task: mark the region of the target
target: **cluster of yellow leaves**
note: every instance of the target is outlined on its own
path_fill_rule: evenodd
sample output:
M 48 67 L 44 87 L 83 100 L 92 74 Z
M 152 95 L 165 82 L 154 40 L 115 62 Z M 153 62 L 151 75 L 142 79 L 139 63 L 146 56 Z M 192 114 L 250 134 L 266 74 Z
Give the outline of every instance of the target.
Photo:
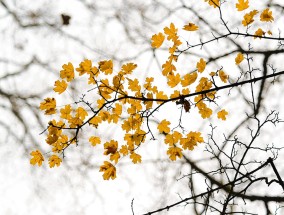
M 202 101 L 201 101 L 196 104 L 196 105 L 199 110 L 199 112 L 201 116 L 201 117 L 205 119 L 210 117 L 211 116 L 213 111 Z
M 175 56 L 175 52 L 182 43 L 178 35 L 178 30 L 175 25 L 172 22 L 169 27 L 165 27 L 163 33 L 161 32 L 152 36 L 152 47 L 155 48 L 159 48 L 162 44 L 163 43 L 165 38 L 170 42 L 172 42 L 172 46 L 170 47 L 169 48 L 169 54 L 170 54 L 167 61 L 162 65 L 162 74 L 166 77 L 167 77 L 168 82 L 167 82 L 170 87 L 174 87 L 178 85 L 180 82 L 180 77 L 179 73 L 175 74 L 176 68 L 174 64 L 177 60 L 177 57 Z
M 244 14 L 242 22 L 243 26 L 245 26 L 245 27 L 250 25 L 255 21 L 254 17 L 260 12 L 257 10 L 251 10 L 251 11 L 245 14 Z M 268 7 L 261 12 L 259 19 L 262 22 L 270 22 L 274 21 L 274 16 L 273 18 L 272 12 Z M 238 0 L 238 3 L 236 3 L 236 7 L 238 11 L 242 11 L 248 9 L 249 7 L 249 0 Z M 263 29 L 259 28 L 255 31 L 254 36 L 254 38 L 260 38 L 264 36 L 266 32 L 262 30 Z M 272 33 L 269 29 L 267 32 L 270 35 L 272 35 Z
M 70 105 L 65 105 L 64 107 L 60 109 L 60 118 L 68 121 L 69 125 L 70 128 L 74 128 L 78 127 L 82 125 L 85 119 L 88 115 L 88 113 L 84 108 L 79 106 L 77 109 L 73 110 Z M 72 116 L 72 112 L 74 113 Z
M 271 12 L 268 8 L 264 10 L 260 15 L 260 21 L 265 22 L 272 22 L 274 19 L 272 15 L 272 10 Z M 245 14 L 244 19 L 245 20 L 241 23 L 245 26 L 249 25 L 250 24 L 254 21 L 253 17 L 258 13 L 260 12 L 256 10 L 254 10 L 252 11 L 247 14 Z
M 174 161 L 178 158 L 181 158 L 182 156 L 182 151 L 184 150 L 188 150 L 192 151 L 197 144 L 200 143 L 204 142 L 204 140 L 200 132 L 190 132 L 186 135 L 184 135 L 177 131 L 174 131 L 174 132 L 166 134 L 166 136 L 164 140 L 165 144 L 169 145 L 169 147 L 167 151 L 167 153 L 172 161 Z
M 141 163 L 141 156 L 134 151 L 135 147 L 139 145 L 145 141 L 146 132 L 141 129 L 143 121 L 139 113 L 143 107 L 150 109 L 154 103 L 152 101 L 142 104 L 142 100 L 135 100 L 131 99 L 119 100 L 119 97 L 126 96 L 131 92 L 138 97 L 142 97 L 142 87 L 138 80 L 129 78 L 128 77 L 138 65 L 131 63 L 123 64 L 118 74 L 112 76 L 112 85 L 109 81 L 111 78 L 99 79 L 100 74 L 109 76 L 113 74 L 113 63 L 110 59 L 98 62 L 98 66 L 93 66 L 91 60 L 84 59 L 76 70 L 79 76 L 89 75 L 88 84 L 96 84 L 98 87 L 98 94 L 102 97 L 97 102 L 97 107 L 102 109 L 88 119 L 88 124 L 97 128 L 102 122 L 113 123 L 117 123 L 121 119 L 122 109 L 122 105 L 129 105 L 126 112 L 130 115 L 122 123 L 122 129 L 126 132 L 125 137 L 126 145 L 122 145 L 120 149 L 117 141 L 113 140 L 104 143 L 105 155 L 110 155 L 109 159 L 116 164 L 121 156 L 129 155 L 133 163 Z M 76 105 L 76 109 L 69 104 L 60 108 L 60 121 L 52 120 L 49 124 L 46 142 L 52 146 L 52 152 L 60 153 L 68 147 L 72 143 L 76 143 L 76 138 L 69 138 L 67 134 L 63 134 L 64 129 L 77 129 L 84 125 L 89 114 L 85 107 Z M 68 82 L 72 81 L 75 77 L 73 64 L 69 62 L 68 64 L 64 64 L 60 73 L 60 77 L 66 80 L 59 80 L 55 82 L 54 91 L 60 94 L 66 90 Z M 56 113 L 56 100 L 53 98 L 47 98 L 40 105 L 40 110 L 45 110 L 45 114 L 50 115 Z M 152 98 L 155 93 L 159 98 L 159 93 L 156 86 L 152 86 L 153 78 L 147 78 L 144 87 L 148 90 L 147 97 Z M 104 172 L 104 179 L 115 178 L 115 167 L 105 163 L 101 168 Z M 60 157 L 53 155 L 49 160 L 50 167 L 58 166 L 61 162 Z M 96 136 L 92 136 L 88 139 L 93 147 L 101 143 L 100 137 Z M 103 106 L 112 99 L 118 100 L 110 111 Z M 128 84 L 129 93 L 123 89 L 125 84 Z M 162 91 L 160 96 L 164 98 Z
M 173 46 L 169 48 L 170 55 L 167 60 L 162 66 L 162 75 L 166 77 L 168 86 L 172 88 L 180 86 L 185 87 L 182 91 L 175 90 L 173 94 L 171 94 L 170 98 L 177 98 L 181 95 L 186 95 L 190 93 L 188 86 L 192 84 L 196 81 L 198 77 L 198 73 L 204 73 L 206 66 L 206 61 L 201 57 L 196 64 L 196 71 L 186 74 L 182 77 L 178 72 L 177 74 L 177 69 L 174 63 L 178 60 L 175 57 L 174 52 L 177 47 L 181 43 L 177 34 L 178 31 L 172 22 L 169 27 L 164 27 L 164 34 L 160 32 L 152 36 L 152 48 L 159 48 L 162 44 L 166 37 L 168 41 L 173 41 Z M 203 95 L 197 96 L 196 100 L 198 100 L 196 107 L 199 109 L 199 113 L 203 118 L 207 118 L 211 116 L 212 111 L 205 103 L 200 101 L 207 97 L 213 100 L 215 97 L 216 92 L 210 92 Z M 205 77 L 201 77 L 197 86 L 195 92 L 199 92 L 211 89 L 212 83 L 209 79 Z M 219 77 L 222 82 L 227 83 L 228 79 L 228 75 L 221 69 L 218 73 L 214 73 L 214 75 Z M 193 23 L 188 23 L 190 24 L 184 25 L 183 30 L 189 31 L 193 31 L 198 30 L 198 26 Z M 167 129 L 166 125 L 167 121 L 162 121 L 158 128 L 161 132 L 167 133 L 169 129 Z M 159 91 L 156 95 L 156 99 L 167 99 L 166 95 Z M 187 113 L 189 111 L 190 105 L 188 101 L 186 102 L 182 102 Z M 209 5 L 219 6 L 220 1 L 208 1 Z M 165 129 L 164 131 L 161 129 Z
M 209 90 L 212 86 L 212 82 L 206 77 L 202 77 L 199 82 L 197 86 L 196 85 L 196 89 L 195 92 L 199 92 Z
M 159 32 L 158 34 L 154 34 L 151 39 L 152 39 L 152 47 L 155 48 L 159 48 L 163 43 L 165 39 L 165 38 L 173 43 L 169 48 L 169 55 L 168 59 L 162 66 L 162 73 L 167 79 L 167 84 L 172 88 L 176 87 L 177 86 L 182 82 L 182 86 L 186 85 L 186 81 L 188 83 L 192 82 L 186 80 L 191 76 L 187 76 L 183 81 L 180 74 L 175 72 L 177 71 L 176 67 L 174 63 L 177 61 L 177 57 L 175 53 L 178 48 L 182 43 L 177 34 L 178 30 L 175 25 L 172 22 L 169 27 L 165 27 L 164 29 L 164 33 Z M 183 30 L 188 31 L 194 31 L 198 30 L 199 27 L 193 23 L 187 23 L 189 24 L 183 26 Z M 193 80 L 192 77 L 191 80 Z
M 138 79 L 131 76 L 137 65 L 133 63 L 127 63 L 123 64 L 118 72 L 114 72 L 113 60 L 107 60 L 99 61 L 95 66 L 90 59 L 83 60 L 75 70 L 72 63 L 64 64 L 60 73 L 61 80 L 55 81 L 54 87 L 54 91 L 61 94 L 68 88 L 68 83 L 74 80 L 76 75 L 88 77 L 88 83 L 99 97 L 95 102 L 90 103 L 83 101 L 79 103 L 64 105 L 57 108 L 55 98 L 46 98 L 40 105 L 40 109 L 44 111 L 46 115 L 56 114 L 58 108 L 60 120 L 51 120 L 47 129 L 46 143 L 50 145 L 53 153 L 48 159 L 50 168 L 61 165 L 62 160 L 60 157 L 69 146 L 77 142 L 78 134 L 83 126 L 95 127 L 97 129 L 104 123 L 120 124 L 123 132 L 123 140 L 108 140 L 103 143 L 101 137 L 94 135 L 88 137 L 90 144 L 94 147 L 103 147 L 104 153 L 108 160 L 103 163 L 100 167 L 100 172 L 103 172 L 103 178 L 107 180 L 116 178 L 116 169 L 115 165 L 123 158 L 127 156 L 134 164 L 141 163 L 142 159 L 137 150 L 146 139 L 147 134 L 152 133 L 145 121 L 147 114 L 154 110 L 160 105 L 171 100 L 182 106 L 185 112 L 189 112 L 191 108 L 195 106 L 198 110 L 201 117 L 205 119 L 211 117 L 213 110 L 208 106 L 207 101 L 213 101 L 216 97 L 216 91 L 212 91 L 213 83 L 216 87 L 215 77 L 219 77 L 221 82 L 227 83 L 229 76 L 222 70 L 218 70 L 209 74 L 209 78 L 204 76 L 208 75 L 206 71 L 206 60 L 202 58 L 198 59 L 194 71 L 181 75 L 177 70 L 175 64 L 178 59 L 175 54 L 179 47 L 182 43 L 178 34 L 178 28 L 172 23 L 160 32 L 152 36 L 152 48 L 160 48 L 165 40 L 172 44 L 168 49 L 169 57 L 162 66 L 162 75 L 166 77 L 167 83 L 170 88 L 175 88 L 169 95 L 154 85 L 154 77 L 147 77 L 143 83 Z M 198 143 L 204 142 L 200 132 L 191 132 L 184 134 L 170 128 L 171 123 L 164 118 L 157 126 L 157 130 L 165 136 L 164 142 L 169 146 L 167 152 L 169 157 L 172 161 L 182 157 L 183 150 L 193 150 Z M 33 151 L 32 154 L 31 164 L 40 166 L 44 160 L 42 154 L 38 151 Z M 194 102 L 184 98 L 189 95 L 191 90 L 189 86 L 194 84 L 196 88 L 194 93 L 201 93 L 194 97 Z M 198 30 L 198 26 L 191 22 L 183 26 L 183 30 L 191 32 Z M 217 118 L 225 120 L 228 113 L 224 110 L 217 112 Z M 206 0 L 209 4 L 215 7 L 220 7 L 220 1 L 216 0 Z M 242 60 L 240 55 L 236 61 L 240 63 Z M 203 90 L 208 92 L 202 94 Z
M 115 164 L 117 163 L 119 158 L 120 158 L 120 155 L 117 150 L 118 148 L 118 142 L 113 140 L 109 141 L 111 142 L 107 142 L 104 144 L 104 148 L 105 150 L 104 155 L 110 155 L 110 160 L 115 162 Z
M 52 146 L 52 151 L 55 152 L 59 153 L 68 146 L 69 143 L 67 135 L 63 134 L 63 129 L 65 126 L 66 125 L 62 122 L 64 121 L 55 122 L 57 121 L 53 120 L 49 122 L 47 138 L 45 139 L 46 143 Z
M 66 148 L 69 144 L 68 136 L 64 134 L 63 134 L 62 130 L 65 126 L 66 125 L 62 122 L 64 121 L 57 121 L 53 120 L 49 122 L 49 125 L 47 130 L 48 132 L 46 140 L 45 140 L 47 144 L 48 144 L 52 147 L 52 151 L 55 153 L 59 153 Z M 49 158 L 49 165 L 51 169 L 53 167 L 56 166 L 54 165 L 59 166 L 62 161 L 56 154 L 54 154 L 50 157 Z M 37 154 L 39 158 L 42 155 L 38 153 Z M 43 162 L 43 158 L 42 156 L 42 160 Z M 32 164 L 32 160 L 31 158 L 31 162 Z
M 41 166 L 43 161 L 44 161 L 44 158 L 42 154 L 39 150 L 34 150 L 36 151 L 33 151 L 29 154 L 33 157 L 30 160 L 30 164 L 34 165 L 38 164 L 38 166 Z M 61 157 L 60 159 L 56 154 L 53 154 L 53 155 L 49 157 L 49 164 L 50 168 L 53 168 L 56 164 L 56 166 L 60 166 L 60 165 L 62 161 Z

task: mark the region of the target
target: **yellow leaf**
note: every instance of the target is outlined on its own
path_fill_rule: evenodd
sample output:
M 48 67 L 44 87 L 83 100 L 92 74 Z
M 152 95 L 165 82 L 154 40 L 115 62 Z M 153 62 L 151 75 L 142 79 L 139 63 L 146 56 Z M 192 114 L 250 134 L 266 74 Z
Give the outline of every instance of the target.
M 131 158 L 133 163 L 136 164 L 137 163 L 141 163 L 141 156 L 138 154 L 134 152 L 132 152 L 130 156 L 130 158 Z
M 101 139 L 99 137 L 95 136 L 91 136 L 89 139 L 89 143 L 90 142 L 92 146 L 95 146 L 101 143 Z
M 197 72 L 192 72 L 194 73 L 189 73 L 185 75 L 181 81 L 181 85 L 184 87 L 185 87 L 190 85 L 196 81 L 198 74 L 197 76 Z
M 50 168 L 53 168 L 56 164 L 57 167 L 60 166 L 60 165 L 62 161 L 63 160 L 56 155 L 51 155 L 53 156 L 49 157 L 49 164 Z
M 180 97 L 180 91 L 176 90 L 170 95 L 171 100 L 172 98 L 176 98 Z
M 120 157 L 120 156 L 119 152 L 115 152 L 115 153 L 110 155 L 110 160 L 115 162 L 115 164 L 117 164 Z
M 77 116 L 75 117 L 70 117 L 68 120 L 70 129 L 71 128 L 75 128 L 82 125 L 83 123 L 82 119 Z
M 172 87 L 172 88 L 176 86 L 180 83 L 181 79 L 180 80 L 180 75 L 178 72 L 176 75 L 172 74 L 170 74 L 167 76 L 168 80 L 167 85 L 168 83 L 168 86 Z
M 146 77 L 145 84 L 142 86 L 149 91 L 152 87 L 152 83 L 154 80 L 154 78 L 152 77 Z
M 177 157 L 180 158 L 182 157 L 182 149 L 178 147 L 172 146 L 174 147 L 169 147 L 167 151 L 167 155 L 168 154 L 170 159 L 173 161 L 175 161 Z
M 239 65 L 244 59 L 244 57 L 242 53 L 238 53 L 237 58 L 236 56 L 235 61 L 236 65 Z
M 115 114 L 111 114 L 110 117 L 110 121 L 112 121 L 114 123 L 118 123 L 119 117 L 119 115 Z
M 226 115 L 227 117 L 228 113 L 227 111 L 223 109 L 224 110 L 219 111 L 217 114 L 218 119 L 226 120 Z
M 250 11 L 250 12 L 245 14 L 243 18 L 244 18 L 242 21 L 243 26 L 247 26 L 254 22 L 254 16 L 259 12 L 256 10 L 252 10 L 254 11 Z
M 103 79 L 100 81 L 101 83 L 99 86 L 99 91 L 98 93 L 105 99 L 110 99 L 111 97 L 111 95 L 114 91 L 110 85 L 109 83 L 109 79 Z
M 83 122 L 85 118 L 85 117 L 89 115 L 88 114 L 86 110 L 82 107 L 78 107 L 76 110 L 76 117 L 80 118 Z
M 173 46 L 177 48 L 177 47 L 181 45 L 182 43 L 178 38 L 178 36 L 176 40 L 174 40 L 174 42 Z M 176 59 L 173 60 L 177 61 L 177 60 L 176 56 L 172 56 Z
M 120 88 L 122 90 L 123 89 L 122 78 L 124 78 L 120 75 L 116 75 L 113 77 L 113 81 L 112 82 L 115 89 L 117 92 Z
M 198 72 L 202 73 L 205 69 L 206 65 L 206 63 L 202 57 L 198 63 L 197 61 L 196 67 L 198 71 Z
M 182 95 L 188 95 L 190 92 L 189 88 L 185 88 L 183 89 L 182 90 L 181 96 Z
M 39 105 L 40 110 L 45 110 L 45 114 L 48 115 L 50 115 L 56 113 L 56 100 L 53 98 L 48 98 L 44 99 L 44 101 L 40 103 L 40 107 Z
M 80 73 L 79 74 L 80 76 L 86 73 L 90 73 L 90 72 L 92 69 L 92 64 L 91 60 L 85 59 L 85 60 L 81 62 L 78 68 L 76 68 L 76 71 Z
M 132 63 L 129 63 L 122 65 L 122 69 L 125 75 L 126 74 L 131 74 L 133 71 L 137 66 L 137 64 Z
M 52 151 L 57 153 L 61 153 L 63 149 L 65 149 L 68 145 L 68 136 L 66 135 L 60 135 L 60 136 L 57 141 L 52 144 Z
M 56 143 L 59 138 L 58 134 L 51 134 L 49 133 L 45 141 L 46 141 L 47 144 L 51 145 L 55 143 Z
M 170 56 L 169 55 L 168 59 L 170 62 L 175 61 L 177 61 L 177 56 L 173 54 L 176 52 L 176 51 L 178 47 L 176 46 L 178 45 L 172 44 L 174 45 L 168 48 Z
M 237 11 L 242 11 L 248 8 L 249 6 L 249 1 L 247 0 L 238 0 L 238 3 L 236 3 L 236 8 L 239 10 Z
M 101 110 L 98 115 L 101 119 L 103 121 L 107 121 L 109 124 L 111 121 L 111 116 L 109 111 L 107 111 Z
M 270 22 L 274 21 L 273 14 L 272 16 L 272 11 L 269 10 L 269 8 L 265 9 L 260 15 L 260 21 L 265 22 Z
M 87 71 L 88 75 L 89 73 L 88 83 L 89 85 L 94 84 L 98 83 L 97 82 L 95 78 L 98 76 L 99 72 L 98 68 L 95 66 L 93 67 L 92 67 L 90 71 Z
M 164 28 L 164 32 L 167 36 L 167 40 L 171 40 L 174 41 L 178 39 L 177 32 L 178 29 L 174 27 L 176 26 L 172 23 L 171 22 L 170 27 L 166 27 Z
M 171 61 L 166 61 L 162 66 L 163 70 L 162 68 L 162 74 L 165 76 L 169 75 L 167 74 L 174 72 L 172 71 L 176 71 L 176 67 L 173 65 Z
M 146 132 L 143 130 L 137 129 L 139 130 L 136 130 L 134 134 L 132 134 L 126 133 L 124 137 L 124 140 L 129 144 L 133 143 L 138 146 L 143 142 L 145 142 L 145 140 Z
M 104 161 L 104 164 L 100 166 L 100 170 L 98 171 L 103 172 L 104 172 L 103 175 L 103 179 L 105 180 L 109 180 L 111 178 L 112 180 L 116 178 L 116 169 L 110 162 L 106 161 Z
M 170 130 L 169 125 L 172 124 L 168 121 L 164 119 L 164 120 L 161 121 L 157 127 L 160 133 L 166 133 L 166 134 L 170 132 Z
M 128 89 L 129 89 L 134 92 L 139 92 L 141 89 L 141 85 L 140 87 L 138 79 L 134 78 L 136 79 L 132 80 L 128 78 L 127 77 L 128 83 Z
M 60 118 L 64 119 L 68 119 L 72 116 L 70 114 L 72 110 L 71 107 L 71 105 L 65 105 L 63 109 L 62 107 L 60 110 L 60 114 L 61 112 Z
M 158 48 L 163 44 L 165 37 L 161 32 L 157 34 L 154 34 L 151 39 L 152 41 L 151 46 L 154 48 Z
M 176 131 L 175 131 L 171 134 L 167 134 L 164 140 L 165 143 L 170 145 L 171 146 L 172 146 L 180 141 L 180 140 L 182 136 L 182 134 L 180 132 Z
M 98 126 L 98 124 L 102 122 L 102 120 L 100 116 L 95 116 L 92 118 L 91 119 L 89 122 L 89 124 L 90 124 L 96 127 Z
M 97 102 L 97 108 L 101 108 L 105 103 L 106 102 L 104 98 L 100 98 L 102 99 L 98 99 Z
M 128 155 L 128 149 L 126 145 L 122 145 L 120 151 L 119 149 L 119 153 L 120 153 L 124 156 Z
M 30 164 L 34 165 L 38 164 L 38 166 L 41 166 L 43 161 L 44 161 L 44 157 L 43 156 L 39 150 L 34 150 L 36 151 L 33 151 L 29 154 L 33 157 L 30 159 Z
M 127 109 L 127 112 L 132 115 L 139 112 L 141 109 L 142 111 L 142 108 L 141 101 L 137 100 L 131 100 L 130 104 L 132 105 Z
M 64 128 L 64 123 L 61 121 L 58 122 L 58 123 L 54 120 L 50 122 L 49 121 L 48 134 L 46 139 L 46 143 L 50 145 L 56 142 L 61 136 L 62 138 L 62 129 L 60 128 Z
M 205 90 L 209 90 L 212 86 L 212 82 L 206 77 L 202 77 L 199 81 L 199 83 L 196 87 L 196 92 L 200 92 Z
M 68 64 L 65 64 L 61 67 L 64 69 L 60 71 L 60 76 L 62 79 L 66 78 L 67 82 L 69 82 L 73 80 L 74 78 L 74 68 L 72 64 L 73 63 L 68 62 Z
M 228 79 L 229 76 L 222 70 L 219 71 L 219 76 L 222 82 L 227 83 Z
M 158 91 L 156 94 L 156 99 L 158 99 L 167 100 L 168 98 L 166 94 L 165 95 L 163 91 Z M 163 102 L 161 101 L 156 102 L 159 104 Z
M 68 85 L 67 84 L 64 80 L 61 81 L 57 80 L 57 82 L 56 80 L 54 85 L 55 87 L 53 89 L 54 91 L 59 93 L 59 94 L 63 93 L 66 89 Z
M 113 140 L 109 141 L 111 142 L 107 142 L 104 144 L 104 148 L 105 150 L 104 155 L 113 154 L 117 152 L 118 144 L 118 142 Z
M 112 60 L 103 60 L 105 61 L 100 61 L 99 64 L 99 69 L 107 75 L 110 74 L 112 74 L 113 70 L 113 64 Z
M 193 150 L 195 146 L 199 143 L 205 142 L 204 141 L 203 137 L 202 137 L 200 132 L 192 132 L 192 131 L 187 134 L 186 138 L 182 138 L 180 142 L 180 145 L 181 143 L 183 149 Z
M 119 115 L 119 117 L 122 113 L 122 105 L 121 105 L 117 103 L 116 102 L 115 106 L 112 111 L 114 112 L 112 113 Z
M 212 115 L 212 110 L 206 106 L 206 104 L 201 101 L 200 102 L 196 104 L 196 105 L 199 110 L 199 112 L 201 116 L 203 119 L 208 118 Z
M 184 25 L 183 29 L 187 31 L 195 31 L 199 29 L 199 27 L 193 23 L 189 23 L 186 25 Z
M 126 130 L 124 131 L 128 132 L 132 129 L 131 124 L 129 120 L 129 119 L 125 120 L 124 120 L 121 126 L 123 130 Z
M 258 38 L 261 39 L 261 37 L 265 35 L 265 33 L 261 28 L 257 28 L 259 29 L 255 32 L 254 37 L 254 39 Z

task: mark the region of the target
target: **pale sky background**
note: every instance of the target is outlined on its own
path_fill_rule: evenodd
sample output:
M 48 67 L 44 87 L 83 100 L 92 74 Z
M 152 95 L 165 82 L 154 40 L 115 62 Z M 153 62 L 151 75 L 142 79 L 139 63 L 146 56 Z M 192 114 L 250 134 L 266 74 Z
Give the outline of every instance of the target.
M 156 61 L 150 46 L 150 38 L 172 22 L 180 29 L 189 22 L 200 24 L 200 31 L 204 40 L 212 37 L 210 29 L 203 29 L 202 24 L 195 15 L 185 10 L 177 10 L 168 16 L 168 11 L 172 8 L 179 8 L 180 1 L 169 0 L 165 1 L 130 1 L 105 0 L 92 1 L 64 0 L 52 1 L 6 0 L 5 2 L 14 13 L 18 14 L 24 24 L 33 23 L 30 13 L 38 14 L 34 22 L 44 24 L 44 27 L 21 28 L 0 4 L 0 77 L 24 69 L 20 66 L 35 59 L 31 65 L 18 76 L 0 80 L 0 90 L 4 89 L 13 94 L 38 94 L 40 98 L 32 99 L 28 101 L 36 107 L 43 98 L 55 96 L 61 106 L 69 103 L 86 91 L 85 81 L 78 81 L 74 86 L 78 91 L 68 92 L 62 97 L 52 92 L 54 81 L 58 79 L 61 66 L 69 61 L 76 67 L 85 58 L 91 59 L 94 63 L 104 59 L 114 59 L 116 72 L 123 61 L 139 64 L 133 75 L 143 81 L 148 75 L 156 78 L 155 84 L 169 92 Z M 135 215 L 143 214 L 175 202 L 190 195 L 187 178 L 177 180 L 189 173 L 189 167 L 181 160 L 171 163 L 166 154 L 167 148 L 163 142 L 163 136 L 155 133 L 156 141 L 147 140 L 138 151 L 142 158 L 142 164 L 133 165 L 127 157 L 117 167 L 117 176 L 115 180 L 104 181 L 98 169 L 105 159 L 102 146 L 94 149 L 87 141 L 90 131 L 106 139 L 113 137 L 120 138 L 121 131 L 114 126 L 103 126 L 97 131 L 84 130 L 79 146 L 69 149 L 60 168 L 49 169 L 47 159 L 41 168 L 31 166 L 29 153 L 38 147 L 45 153 L 51 149 L 44 143 L 45 135 L 39 135 L 52 117 L 40 116 L 44 126 L 39 125 L 34 114 L 25 103 L 19 102 L 17 104 L 32 136 L 25 137 L 25 131 L 17 119 L 8 111 L 2 108 L 0 114 L 1 127 L 6 122 L 11 131 L 0 127 L 0 195 L 0 214 L 8 215 L 27 214 L 61 215 L 94 214 L 132 214 L 131 207 L 132 198 Z M 217 141 L 222 142 L 224 138 L 246 115 L 248 106 L 237 90 L 233 89 L 228 98 L 228 91 L 219 93 L 218 105 L 229 112 L 228 120 L 224 122 L 217 119 L 216 115 L 220 108 L 212 105 L 214 116 L 208 120 L 203 120 L 196 109 L 187 114 L 183 115 L 183 121 L 187 131 L 200 130 L 206 140 L 210 123 L 216 126 L 215 137 Z M 179 71 L 191 71 L 200 57 L 207 57 L 232 50 L 231 43 L 218 41 L 201 48 L 192 49 L 189 54 L 181 55 L 177 67 Z M 269 99 L 265 99 L 265 107 L 261 115 L 262 119 L 271 110 L 280 111 L 280 118 L 284 119 L 282 91 L 284 87 L 278 83 L 266 92 Z M 273 143 L 277 146 L 282 147 L 283 124 L 277 127 L 267 126 L 257 142 L 264 145 Z M 205 74 L 222 67 L 233 79 L 239 76 L 241 70 L 234 63 L 234 55 L 207 66 Z M 204 2 L 190 5 L 195 9 L 216 28 L 225 31 L 220 23 L 218 12 L 211 8 Z M 165 118 L 175 124 L 178 119 L 180 109 L 173 103 L 162 108 L 155 116 L 154 120 L 158 122 Z M 241 19 L 232 4 L 224 4 L 223 15 L 233 30 L 237 29 Z M 264 30 L 270 28 L 278 36 L 278 30 L 283 32 L 284 20 L 283 12 L 274 10 L 276 23 L 263 25 Z M 249 41 L 255 49 L 277 49 L 277 42 L 264 43 L 258 40 L 248 39 L 242 46 L 247 49 Z M 200 160 L 210 157 L 204 152 L 206 145 L 201 143 L 195 150 L 185 154 L 193 159 Z M 188 214 L 192 211 L 189 206 L 180 205 L 160 214 Z M 188 34 L 180 31 L 183 40 L 195 44 L 199 42 L 200 37 L 196 32 Z M 273 56 L 270 61 L 279 71 L 283 71 L 283 55 Z M 275 194 L 283 195 L 277 186 L 257 188 L 257 193 L 271 194 L 271 190 L 275 190 Z M 166 41 L 163 49 L 156 51 L 157 60 L 162 64 L 167 57 L 165 50 L 168 46 Z M 62 27 L 60 14 L 67 14 L 71 16 L 70 25 Z M 237 134 L 241 140 L 246 141 L 249 132 L 245 126 Z M 262 10 L 266 1 L 262 4 L 255 0 L 251 0 L 249 4 L 254 5 L 254 9 Z M 276 163 L 284 176 L 283 152 Z M 215 164 L 208 160 L 200 163 L 202 167 L 214 168 Z M 200 184 L 198 192 L 205 191 L 204 178 L 195 181 Z M 0 97 L 0 106 L 11 107 L 9 102 Z M 254 67 L 260 67 L 262 62 L 255 58 Z M 141 7 L 147 18 L 141 18 Z M 266 173 L 272 177 L 273 173 L 268 169 Z M 151 20 L 158 20 L 158 23 L 151 23 Z M 277 205 L 271 205 L 274 212 Z M 252 208 L 258 203 L 250 203 Z M 234 38 L 240 42 L 243 38 Z M 157 126 L 154 121 L 151 126 Z M 241 68 L 246 69 L 245 63 Z M 129 28 L 127 33 L 125 26 Z M 256 76 L 261 74 L 257 71 Z M 284 4 L 279 0 L 279 4 Z

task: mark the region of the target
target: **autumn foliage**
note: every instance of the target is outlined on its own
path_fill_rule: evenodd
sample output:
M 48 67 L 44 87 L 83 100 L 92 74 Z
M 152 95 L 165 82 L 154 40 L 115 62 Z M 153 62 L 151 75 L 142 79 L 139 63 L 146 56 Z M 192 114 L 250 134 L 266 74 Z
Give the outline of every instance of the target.
M 91 127 L 99 130 L 102 123 L 117 124 L 122 132 L 122 139 L 113 139 L 103 142 L 101 137 L 92 135 L 87 138 L 93 147 L 101 145 L 104 149 L 105 162 L 99 167 L 105 180 L 116 178 L 116 166 L 122 158 L 127 157 L 135 164 L 142 162 L 143 155 L 138 154 L 138 150 L 146 140 L 154 139 L 155 133 L 161 133 L 168 148 L 166 152 L 170 160 L 174 161 L 181 158 L 186 150 L 193 150 L 199 144 L 204 142 L 204 135 L 199 131 L 188 131 L 179 126 L 175 126 L 166 118 L 160 118 L 158 125 L 154 126 L 148 122 L 156 111 L 161 108 L 167 103 L 171 102 L 182 109 L 183 113 L 190 114 L 192 109 L 196 109 L 203 120 L 212 117 L 218 118 L 221 122 L 227 118 L 230 111 L 220 108 L 216 103 L 217 92 L 218 87 L 229 83 L 229 74 L 221 68 L 214 71 L 207 66 L 207 59 L 199 58 L 194 66 L 195 70 L 184 73 L 177 71 L 177 66 L 180 55 L 192 47 L 184 39 L 179 36 L 179 31 L 189 34 L 200 29 L 197 24 L 189 22 L 179 27 L 172 22 L 161 31 L 151 36 L 151 45 L 153 49 L 168 48 L 168 58 L 162 65 L 161 72 L 154 77 L 147 77 L 144 81 L 133 76 L 133 71 L 138 69 L 134 62 L 127 62 L 116 71 L 113 60 L 104 60 L 96 63 L 88 59 L 84 60 L 75 68 L 71 62 L 63 65 L 60 74 L 60 79 L 54 82 L 54 92 L 61 94 L 66 93 L 71 82 L 84 76 L 89 80 L 85 83 L 92 89 L 88 93 L 99 96 L 97 100 L 91 103 L 83 99 L 76 103 L 58 105 L 55 98 L 45 98 L 40 104 L 39 108 L 47 115 L 51 115 L 55 118 L 48 123 L 46 142 L 50 147 L 51 155 L 48 160 L 51 168 L 60 165 L 65 152 L 68 148 L 78 142 L 78 135 L 83 127 Z M 263 11 L 258 11 L 250 7 L 248 0 L 240 0 L 235 4 L 236 12 L 241 14 L 239 22 L 242 26 L 244 35 L 260 39 L 268 35 L 272 35 L 268 24 L 266 29 L 259 28 L 257 23 L 254 27 L 256 21 L 269 23 L 274 21 L 272 11 L 268 8 L 264 8 Z M 41 166 L 44 159 L 43 154 L 37 150 L 31 152 L 31 164 Z M 245 58 L 244 53 L 237 53 L 232 64 L 241 65 Z M 213 11 L 220 7 L 220 0 L 206 0 Z M 157 84 L 157 80 L 165 82 L 170 90 L 170 94 Z M 217 114 L 213 115 L 212 104 L 218 109 Z M 232 4 L 227 2 L 224 4 Z

